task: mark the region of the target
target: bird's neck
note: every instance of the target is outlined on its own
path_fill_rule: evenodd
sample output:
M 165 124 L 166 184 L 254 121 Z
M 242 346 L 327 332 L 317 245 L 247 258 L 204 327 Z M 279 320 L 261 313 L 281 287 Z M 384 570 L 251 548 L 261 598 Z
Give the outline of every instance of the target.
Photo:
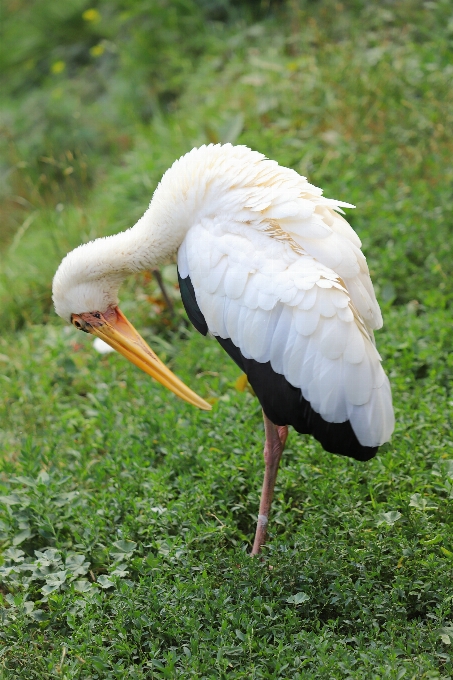
M 222 214 L 227 215 L 233 212 L 236 218 L 244 221 L 254 217 L 246 207 L 249 195 L 251 178 L 268 167 L 262 164 L 263 155 L 243 147 L 233 147 L 228 145 L 203 147 L 193 150 L 177 161 L 164 175 L 154 194 L 148 210 L 132 228 L 113 237 L 112 241 L 119 258 L 118 267 L 123 271 L 134 272 L 155 267 L 175 254 L 190 228 L 204 218 Z M 246 174 L 243 169 L 245 159 L 248 163 Z
M 99 239 L 86 248 L 86 255 L 92 262 L 92 268 L 96 273 L 96 277 L 108 276 L 117 279 L 122 279 L 131 274 L 156 267 L 170 258 L 176 253 L 194 219 L 184 206 L 184 201 L 175 200 L 168 203 L 153 199 L 149 208 L 133 227 L 127 230 L 108 237 Z

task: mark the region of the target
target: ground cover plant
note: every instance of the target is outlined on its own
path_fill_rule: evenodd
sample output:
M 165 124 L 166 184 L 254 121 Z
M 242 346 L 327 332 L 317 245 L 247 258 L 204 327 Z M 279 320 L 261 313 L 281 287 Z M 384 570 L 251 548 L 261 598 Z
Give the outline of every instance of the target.
M 2 124 L 9 138 L 2 165 L 9 178 L 2 198 L 1 257 L 0 420 L 1 672 L 5 678 L 450 678 L 453 674 L 453 569 L 452 284 L 451 159 L 453 16 L 448 2 L 336 3 L 325 1 L 246 9 L 227 3 L 154 3 L 148 15 L 148 3 L 69 3 L 57 14 L 54 3 L 29 4 L 30 38 L 3 55 L 10 90 Z M 122 294 L 122 308 L 171 368 L 214 405 L 212 414 L 201 413 L 175 398 L 119 356 L 96 354 L 90 339 L 51 316 L 50 280 L 62 254 L 81 241 L 127 227 L 142 213 L 163 170 L 192 146 L 211 141 L 244 142 L 306 175 L 330 196 L 358 204 L 347 216 L 362 239 L 386 322 L 377 340 L 393 389 L 397 425 L 394 436 L 374 460 L 364 465 L 324 453 L 314 441 L 291 433 L 277 483 L 268 544 L 259 560 L 249 559 L 263 470 L 260 408 L 219 346 L 190 330 L 178 301 L 173 263 L 162 270 L 176 307 L 172 317 L 149 275 L 129 280 Z M 163 46 L 146 40 L 150 25 L 168 36 Z M 13 37 L 21 33 L 12 2 L 6 20 Z M 40 119 L 26 122 L 30 110 Z

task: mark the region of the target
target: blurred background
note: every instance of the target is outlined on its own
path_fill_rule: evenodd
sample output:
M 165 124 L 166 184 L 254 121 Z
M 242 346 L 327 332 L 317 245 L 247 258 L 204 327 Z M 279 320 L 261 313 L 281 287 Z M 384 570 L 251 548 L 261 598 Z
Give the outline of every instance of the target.
M 362 238 L 381 304 L 408 305 L 417 312 L 425 307 L 445 307 L 451 303 L 452 237 L 453 8 L 450 1 L 391 0 L 380 2 L 321 0 L 256 1 L 212 0 L 65 0 L 5 0 L 3 4 L 2 96 L 0 157 L 0 310 L 3 329 L 18 329 L 25 323 L 40 323 L 52 319 L 51 284 L 53 273 L 64 254 L 79 243 L 129 227 L 143 213 L 163 172 L 182 154 L 199 144 L 223 142 L 244 143 L 306 176 L 329 196 L 356 204 L 358 209 L 347 217 Z M 132 285 L 147 287 L 146 277 Z

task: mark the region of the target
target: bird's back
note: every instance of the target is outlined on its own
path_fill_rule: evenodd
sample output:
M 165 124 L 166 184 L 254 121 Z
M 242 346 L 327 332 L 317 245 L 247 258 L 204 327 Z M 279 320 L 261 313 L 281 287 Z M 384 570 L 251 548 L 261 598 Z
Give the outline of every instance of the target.
M 376 447 L 389 439 L 394 423 L 390 387 L 374 345 L 373 330 L 382 326 L 382 319 L 358 236 L 339 213 L 347 204 L 324 198 L 321 191 L 295 172 L 244 148 L 231 147 L 209 147 L 191 152 L 193 175 L 185 194 L 193 221 L 178 252 L 178 266 L 182 280 L 190 277 L 197 305 L 210 332 L 238 349 L 244 361 L 253 361 L 262 366 L 269 365 L 275 375 L 283 376 L 290 386 L 300 390 L 303 398 L 325 423 L 350 423 L 360 446 Z M 189 177 L 189 171 L 181 166 L 178 170 Z

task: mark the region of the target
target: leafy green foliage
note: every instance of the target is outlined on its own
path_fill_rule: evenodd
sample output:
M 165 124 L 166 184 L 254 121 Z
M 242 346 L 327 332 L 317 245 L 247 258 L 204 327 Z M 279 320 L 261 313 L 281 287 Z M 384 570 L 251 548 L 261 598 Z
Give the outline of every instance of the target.
M 390 4 L 320 2 L 287 3 L 253 25 L 244 7 L 227 2 L 84 3 L 74 0 L 61 6 L 48 2 L 8 3 L 2 69 L 8 80 L 2 126 L 8 134 L 2 169 L 9 175 L 2 198 L 0 301 L 4 334 L 0 339 L 0 491 L 1 669 L 6 678 L 274 678 L 450 678 L 453 673 L 453 467 L 451 289 L 451 73 L 452 31 L 450 3 L 401 0 Z M 160 177 L 173 160 L 193 146 L 211 141 L 244 142 L 302 173 L 332 196 L 358 204 L 347 216 L 363 240 L 386 322 L 376 339 L 392 383 L 397 421 L 394 438 L 371 463 L 361 464 L 324 453 L 314 440 L 291 433 L 277 482 L 268 543 L 260 560 L 249 559 L 263 471 L 261 413 L 253 394 L 235 389 L 239 372 L 217 345 L 187 328 L 171 263 L 162 271 L 176 310 L 170 317 L 150 276 L 131 277 L 122 290 L 122 307 L 166 363 L 214 405 L 212 413 L 202 413 L 177 400 L 116 354 L 101 356 L 93 351 L 91 338 L 49 320 L 51 277 L 61 257 L 78 243 L 128 227 L 142 214 Z

